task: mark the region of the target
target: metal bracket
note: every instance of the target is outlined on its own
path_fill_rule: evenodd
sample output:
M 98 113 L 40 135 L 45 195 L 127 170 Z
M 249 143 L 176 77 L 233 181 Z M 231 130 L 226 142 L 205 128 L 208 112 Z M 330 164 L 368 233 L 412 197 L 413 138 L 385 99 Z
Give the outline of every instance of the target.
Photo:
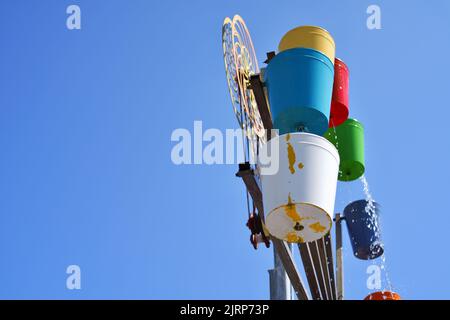
M 267 101 L 266 95 L 264 91 L 264 85 L 261 79 L 260 74 L 255 74 L 250 77 L 250 89 L 253 91 L 258 108 L 259 113 L 265 129 L 266 128 L 267 140 L 270 140 L 271 136 L 271 130 L 273 129 L 273 125 L 271 117 L 269 105 Z
M 291 252 L 285 242 L 275 238 L 271 238 L 273 244 L 277 253 L 281 260 L 288 276 L 299 300 L 308 300 L 309 298 L 302 281 Z M 236 176 L 242 178 L 249 193 L 258 210 L 262 223 L 264 223 L 264 211 L 262 199 L 262 193 L 254 176 L 254 172 L 250 167 L 249 163 L 239 165 L 240 170 L 236 174 Z

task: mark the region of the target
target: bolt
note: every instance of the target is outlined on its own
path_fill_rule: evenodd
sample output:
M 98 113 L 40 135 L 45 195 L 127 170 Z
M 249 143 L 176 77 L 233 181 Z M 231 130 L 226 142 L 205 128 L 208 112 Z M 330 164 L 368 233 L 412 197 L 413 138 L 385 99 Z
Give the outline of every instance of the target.
M 301 132 L 306 132 L 308 131 L 306 127 L 302 124 L 299 124 L 298 126 L 297 124 L 296 131 Z
M 305 227 L 301 225 L 297 222 L 294 227 L 294 230 L 298 231 L 302 231 L 304 228 Z

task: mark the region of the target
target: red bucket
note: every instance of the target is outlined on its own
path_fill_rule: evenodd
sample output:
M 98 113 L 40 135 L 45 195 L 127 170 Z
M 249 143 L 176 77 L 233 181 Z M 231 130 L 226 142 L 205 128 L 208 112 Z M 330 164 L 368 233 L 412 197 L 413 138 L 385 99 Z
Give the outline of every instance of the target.
M 335 127 L 341 124 L 347 120 L 349 113 L 349 72 L 348 68 L 345 63 L 341 60 L 336 58 L 334 68 L 335 69 L 333 91 L 331 107 L 329 127 Z
M 371 294 L 367 296 L 364 300 L 401 300 L 401 298 L 397 293 L 389 291 L 384 291 L 382 292 L 376 292 Z

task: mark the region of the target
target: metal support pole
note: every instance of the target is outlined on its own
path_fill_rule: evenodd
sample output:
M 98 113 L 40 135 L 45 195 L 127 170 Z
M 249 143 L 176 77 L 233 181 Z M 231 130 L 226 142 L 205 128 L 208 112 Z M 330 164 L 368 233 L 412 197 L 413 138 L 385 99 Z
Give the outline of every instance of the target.
M 270 300 L 292 300 L 292 295 L 291 284 L 285 269 L 282 261 L 276 251 L 275 245 L 274 248 L 274 269 L 269 270 L 270 288 Z M 290 244 L 289 247 L 291 249 Z
M 343 263 L 342 240 L 342 227 L 341 223 L 343 219 L 339 213 L 338 213 L 335 220 L 336 226 L 336 274 L 337 282 L 336 280 L 337 290 L 337 300 L 344 300 L 344 286 Z

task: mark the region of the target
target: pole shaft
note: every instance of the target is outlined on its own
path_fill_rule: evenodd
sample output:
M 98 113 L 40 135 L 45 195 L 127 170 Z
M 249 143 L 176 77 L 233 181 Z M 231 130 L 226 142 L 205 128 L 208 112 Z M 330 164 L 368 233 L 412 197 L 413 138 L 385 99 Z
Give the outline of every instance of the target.
M 270 270 L 269 269 L 270 291 L 270 300 L 291 300 L 291 285 L 290 281 L 288 277 L 282 261 L 278 255 L 275 246 L 273 251 L 274 255 L 274 269 Z
M 337 291 L 337 300 L 344 300 L 344 286 L 343 263 L 342 240 L 342 220 L 340 214 L 336 214 L 336 275 L 337 281 L 336 279 Z

